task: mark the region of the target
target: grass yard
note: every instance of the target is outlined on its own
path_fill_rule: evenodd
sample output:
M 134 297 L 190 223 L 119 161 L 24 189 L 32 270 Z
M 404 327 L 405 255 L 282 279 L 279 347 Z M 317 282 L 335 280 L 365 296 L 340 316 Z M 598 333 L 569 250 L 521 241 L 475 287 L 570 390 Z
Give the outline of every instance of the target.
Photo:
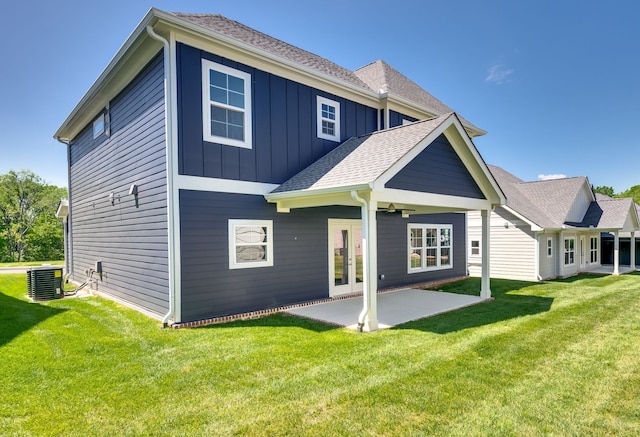
M 64 266 L 64 260 L 55 260 L 53 261 L 38 261 L 18 262 L 14 262 L 0 263 L 0 268 L 7 267 L 26 267 L 37 266 L 48 265 L 59 266 L 57 265 Z
M 613 277 L 584 276 L 541 284 L 492 280 L 494 301 L 370 334 L 362 334 L 284 315 L 189 330 L 161 330 L 159 322 L 100 298 L 75 298 L 36 304 L 27 302 L 24 275 L 0 275 L 0 435 L 265 435 L 353 436 L 456 435 L 640 435 L 640 274 Z M 448 291 L 476 294 L 480 281 L 469 279 L 443 287 Z

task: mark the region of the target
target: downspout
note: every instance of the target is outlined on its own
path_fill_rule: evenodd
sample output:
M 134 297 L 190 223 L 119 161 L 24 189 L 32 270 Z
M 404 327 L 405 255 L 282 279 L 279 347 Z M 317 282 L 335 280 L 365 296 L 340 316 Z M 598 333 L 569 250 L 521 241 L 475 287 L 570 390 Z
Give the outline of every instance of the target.
M 65 275 L 67 280 L 71 276 L 73 267 L 72 244 L 73 240 L 71 230 L 71 214 L 72 210 L 71 191 L 71 150 L 70 152 L 71 141 L 62 139 L 57 136 L 56 140 L 67 146 L 67 173 L 68 209 L 66 222 L 63 220 L 63 229 L 65 240 Z
M 169 303 L 169 310 L 164 316 L 162 320 L 163 327 L 167 326 L 169 320 L 174 313 L 175 285 L 173 282 L 175 276 L 173 270 L 173 262 L 175 250 L 174 243 L 174 225 L 173 213 L 175 200 L 173 194 L 173 160 L 171 156 L 171 148 L 170 146 L 173 132 L 172 121 L 173 98 L 170 87 L 172 81 L 171 70 L 168 66 L 170 59 L 170 45 L 169 41 L 155 32 L 150 24 L 146 28 L 148 35 L 152 38 L 162 43 L 164 47 L 164 62 L 165 78 L 164 83 L 165 101 L 166 155 L 167 187 L 168 247 L 168 261 Z
M 368 234 L 368 206 L 367 201 L 358 196 L 356 191 L 352 190 L 350 194 L 352 198 L 361 204 L 362 232 L 365 237 L 362 243 L 362 250 L 366 257 L 363 263 L 363 289 L 364 291 L 363 308 L 358 318 L 357 328 L 357 332 L 362 332 L 363 330 L 365 319 L 370 310 L 369 299 L 370 290 L 369 289 L 369 258 L 368 245 L 369 241 Z

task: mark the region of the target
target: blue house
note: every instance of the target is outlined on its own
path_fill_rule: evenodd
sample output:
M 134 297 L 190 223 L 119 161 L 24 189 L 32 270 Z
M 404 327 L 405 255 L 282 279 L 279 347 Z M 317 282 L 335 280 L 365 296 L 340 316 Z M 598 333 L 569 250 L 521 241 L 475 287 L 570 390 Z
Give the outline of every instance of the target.
M 483 244 L 488 255 L 487 213 L 505 199 L 470 138 L 485 133 L 381 60 L 353 71 L 221 16 L 172 13 L 151 9 L 54 135 L 67 146 L 69 173 L 66 262 L 72 282 L 90 281 L 97 292 L 172 324 L 202 323 L 349 294 L 364 294 L 360 322 L 365 330 L 377 330 L 376 290 L 466 276 L 466 210 L 480 210 L 485 220 Z M 490 296 L 488 260 L 485 256 L 481 295 Z

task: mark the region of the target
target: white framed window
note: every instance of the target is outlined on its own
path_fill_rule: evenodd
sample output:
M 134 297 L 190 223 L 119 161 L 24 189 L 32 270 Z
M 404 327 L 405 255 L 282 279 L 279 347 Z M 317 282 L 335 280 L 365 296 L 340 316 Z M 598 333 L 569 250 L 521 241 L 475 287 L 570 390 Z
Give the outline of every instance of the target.
M 547 253 L 547 257 L 550 258 L 553 256 L 553 239 L 550 237 L 548 237 L 547 240 L 547 244 L 546 249 Z
M 96 139 L 105 132 L 105 115 L 106 114 L 102 113 L 93 121 L 93 138 Z
M 475 256 L 479 256 L 480 254 L 480 241 L 478 240 L 472 240 L 471 243 L 471 255 Z
M 340 141 L 340 104 L 336 102 L 320 96 L 317 96 L 317 136 L 320 138 L 326 139 L 338 142 Z
M 575 238 L 571 237 L 572 238 L 564 238 L 564 265 L 575 265 Z
M 230 219 L 228 223 L 229 235 L 229 268 L 234 269 L 263 267 L 273 266 L 273 224 L 271 220 L 252 220 Z
M 434 224 L 408 224 L 408 272 L 413 273 L 433 270 L 448 269 L 453 268 L 452 225 Z
M 202 90 L 203 112 L 203 139 L 210 142 L 244 148 L 252 148 L 252 121 L 251 98 L 251 75 L 247 73 L 210 61 L 202 59 Z
M 598 237 L 591 237 L 590 240 L 590 263 L 597 263 L 598 261 Z

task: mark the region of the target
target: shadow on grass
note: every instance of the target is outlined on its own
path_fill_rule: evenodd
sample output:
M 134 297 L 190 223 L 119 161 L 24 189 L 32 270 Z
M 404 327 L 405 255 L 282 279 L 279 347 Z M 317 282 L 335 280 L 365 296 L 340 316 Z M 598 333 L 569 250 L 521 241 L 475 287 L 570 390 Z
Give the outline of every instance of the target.
M 520 290 L 541 285 L 540 283 L 503 280 L 491 280 L 491 286 L 493 300 L 446 313 L 410 322 L 397 326 L 391 329 L 407 329 L 427 331 L 440 334 L 444 334 L 491 324 L 511 319 L 543 313 L 549 311 L 554 299 L 552 298 L 516 293 Z M 463 294 L 477 295 L 480 288 L 480 278 L 470 278 L 454 283 L 448 284 L 442 287 L 442 291 Z
M 8 343 L 15 338 L 25 332 L 31 329 L 43 321 L 67 310 L 54 308 L 48 306 L 19 299 L 9 296 L 0 292 L 0 347 Z
M 334 325 L 319 321 L 298 316 L 282 313 L 278 313 L 250 320 L 240 320 L 223 323 L 202 326 L 194 329 L 207 329 L 238 328 L 267 327 L 281 328 L 285 327 L 290 328 L 300 328 L 320 333 L 343 328 L 343 327 Z

